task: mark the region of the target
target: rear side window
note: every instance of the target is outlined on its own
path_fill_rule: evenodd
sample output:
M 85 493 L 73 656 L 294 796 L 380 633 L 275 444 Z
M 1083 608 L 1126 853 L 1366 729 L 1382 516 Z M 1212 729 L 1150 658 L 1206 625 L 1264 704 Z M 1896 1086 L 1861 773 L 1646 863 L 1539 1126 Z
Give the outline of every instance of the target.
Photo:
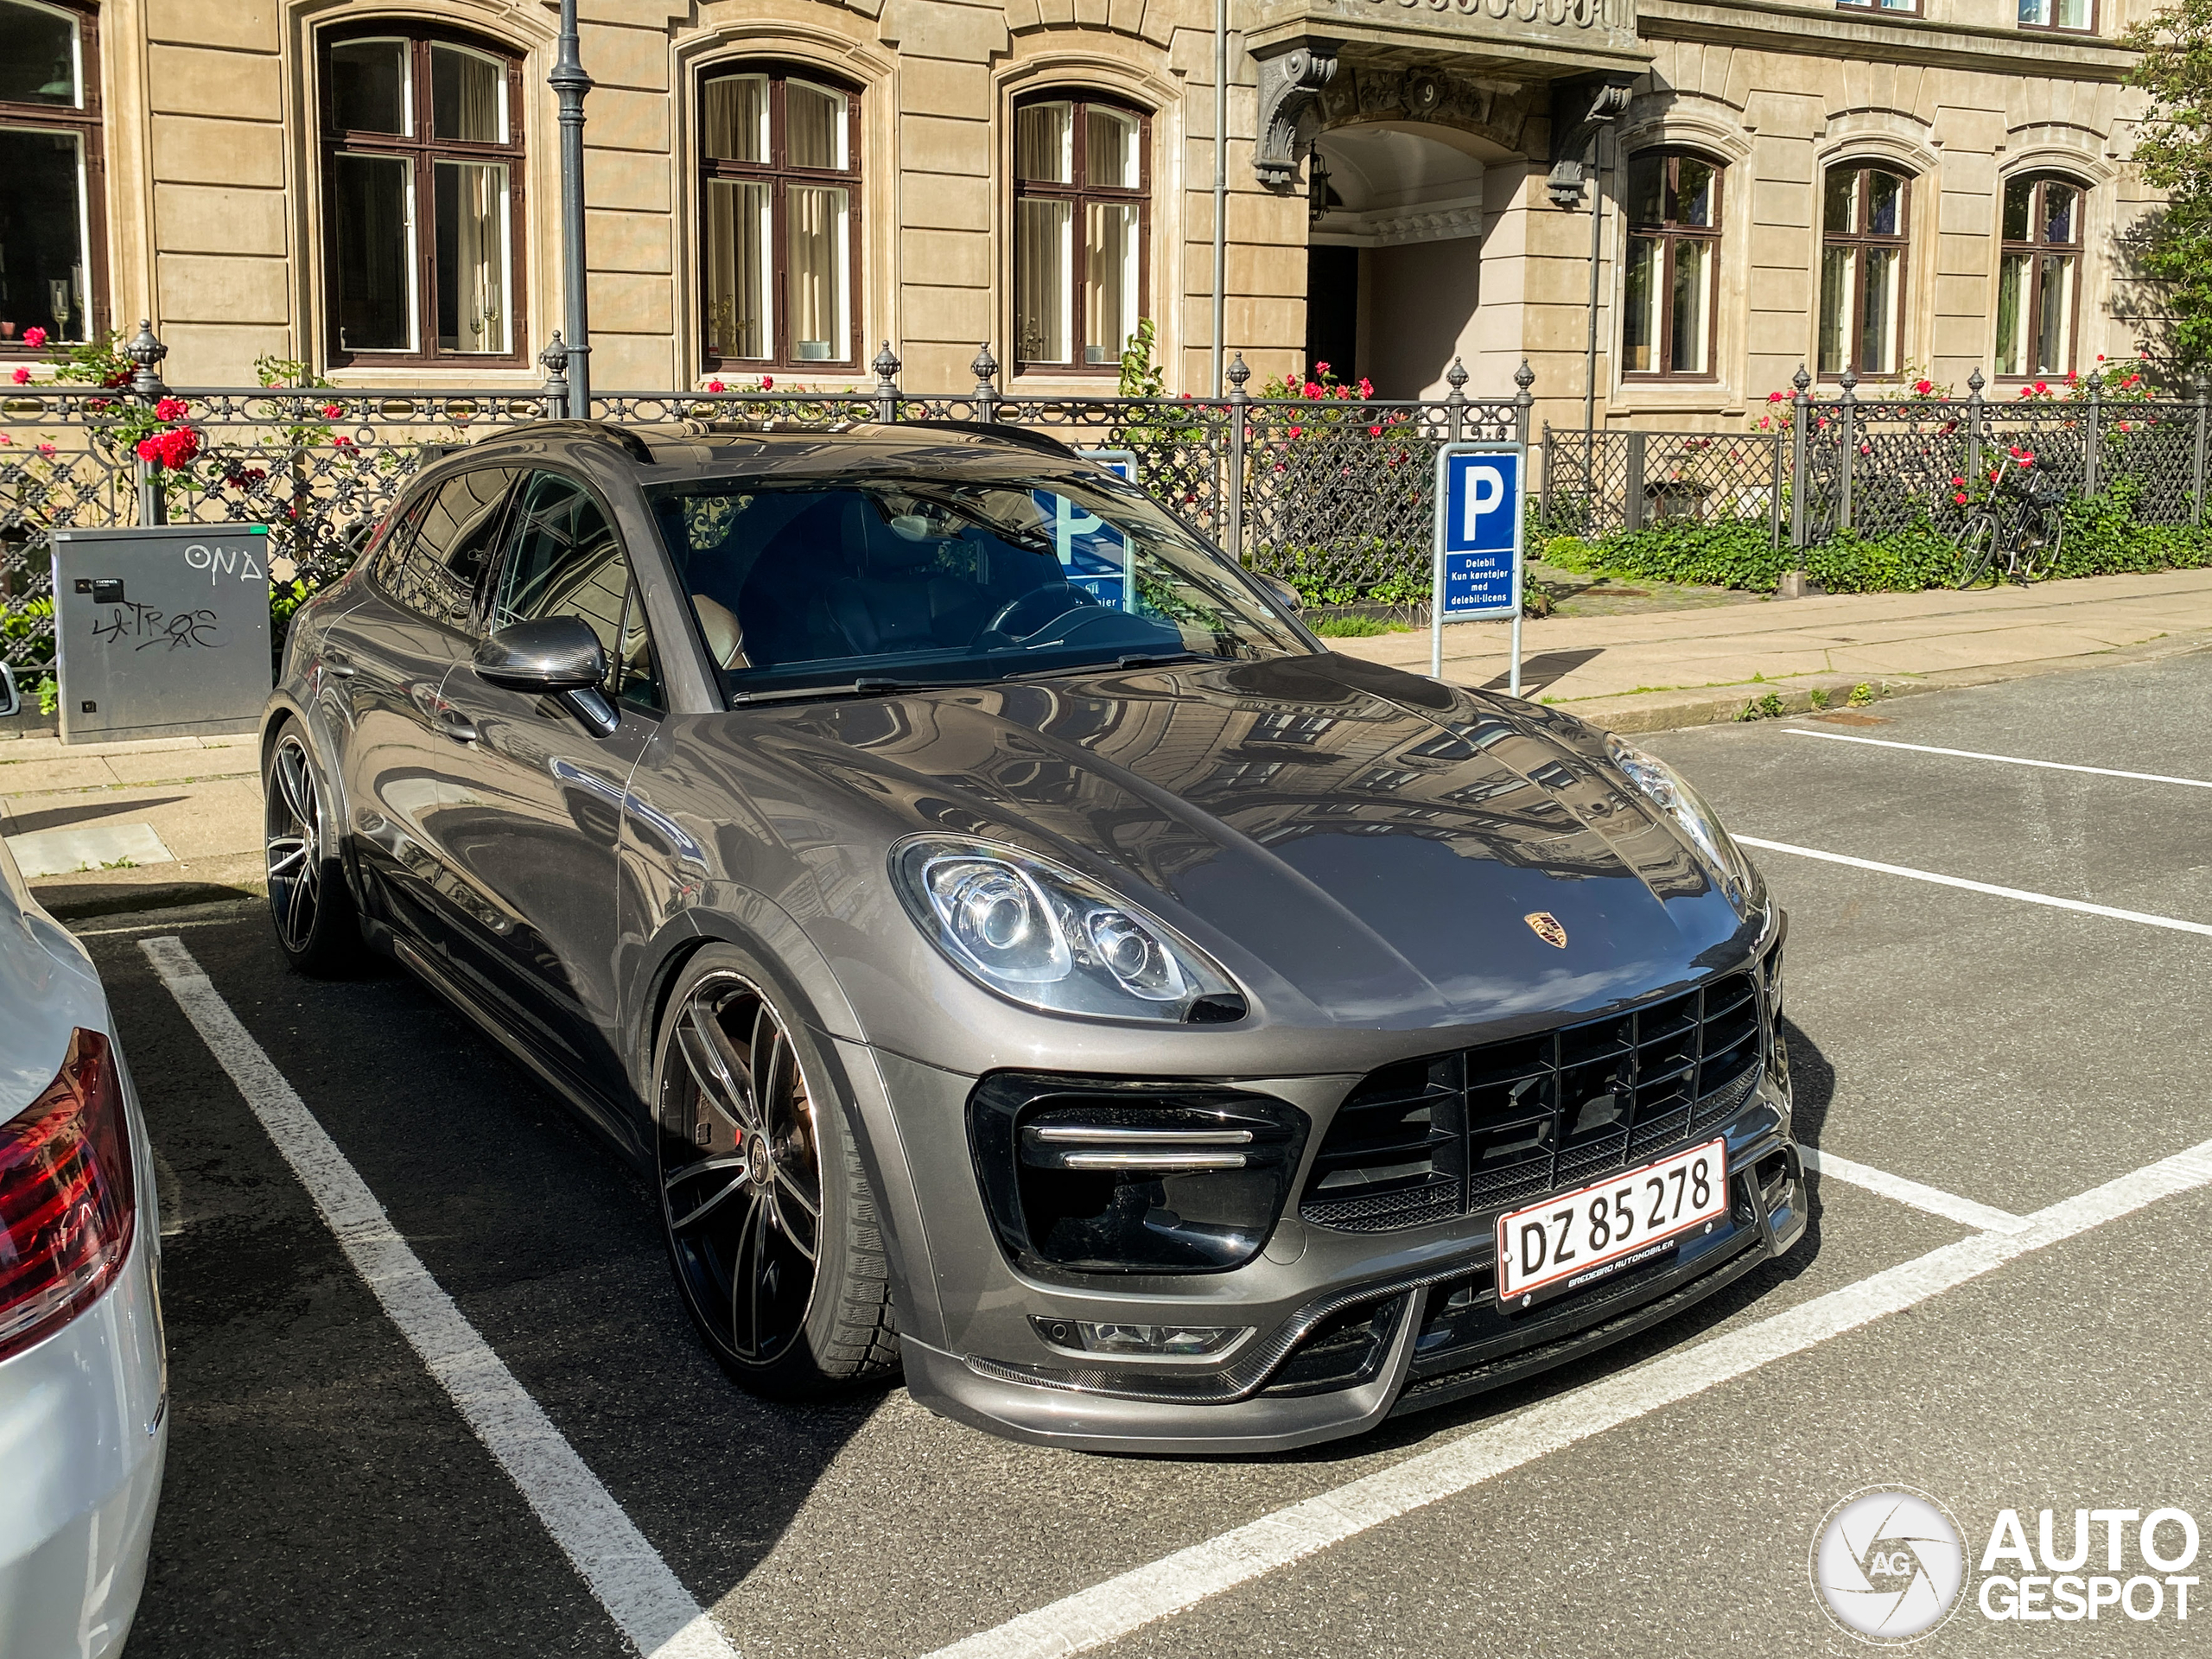
M 463 620 L 470 611 L 477 582 L 504 521 L 504 506 L 518 469 L 497 467 L 475 469 L 448 479 L 429 498 L 413 524 L 411 537 L 395 539 L 394 556 L 385 567 L 385 583 L 395 600 L 428 618 L 449 622 Z

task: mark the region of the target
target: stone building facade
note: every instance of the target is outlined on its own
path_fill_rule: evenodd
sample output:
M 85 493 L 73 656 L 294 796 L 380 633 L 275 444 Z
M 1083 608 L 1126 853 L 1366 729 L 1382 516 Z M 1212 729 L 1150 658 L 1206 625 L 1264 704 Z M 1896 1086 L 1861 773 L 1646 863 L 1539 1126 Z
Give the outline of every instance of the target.
M 1389 397 L 1438 392 L 1456 356 L 1475 396 L 1504 396 L 1523 357 L 1535 368 L 1541 418 L 1581 423 L 1595 245 L 1597 419 L 1695 426 L 1738 422 L 1799 366 L 1960 383 L 1977 365 L 2005 389 L 2135 349 L 2118 238 L 2149 203 L 2127 158 L 2134 103 L 2116 39 L 2140 0 L 1228 0 L 1227 87 L 1216 86 L 1216 8 L 1206 0 L 582 0 L 594 380 L 602 389 L 852 383 L 888 340 L 915 389 L 957 389 L 988 340 L 1019 391 L 1110 391 L 1122 338 L 1147 318 L 1170 391 L 1211 389 L 1217 100 L 1226 93 L 1224 340 L 1265 378 L 1322 359 Z M 62 338 L 149 315 L 170 346 L 173 384 L 242 384 L 262 357 L 302 360 L 340 385 L 524 385 L 561 309 L 554 6 L 543 0 L 0 0 L 0 361 L 28 359 L 30 327 Z

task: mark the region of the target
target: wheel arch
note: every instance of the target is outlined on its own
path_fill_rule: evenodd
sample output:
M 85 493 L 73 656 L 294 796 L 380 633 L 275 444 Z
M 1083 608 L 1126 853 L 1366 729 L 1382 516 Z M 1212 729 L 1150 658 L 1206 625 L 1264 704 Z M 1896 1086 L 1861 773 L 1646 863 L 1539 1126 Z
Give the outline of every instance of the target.
M 805 1027 L 846 1107 L 845 1118 L 874 1194 L 900 1330 L 942 1331 L 915 1178 L 893 1103 L 855 1009 L 825 957 L 790 914 L 764 894 L 718 884 L 696 905 L 664 920 L 646 954 L 652 966 L 642 973 L 632 1028 L 644 1037 L 633 1063 L 646 1116 L 639 1131 L 649 1138 L 658 1110 L 658 1050 L 672 997 L 691 963 L 709 946 L 729 945 L 760 961 L 777 982 L 772 988 L 780 1000 L 797 998 L 785 1014 Z

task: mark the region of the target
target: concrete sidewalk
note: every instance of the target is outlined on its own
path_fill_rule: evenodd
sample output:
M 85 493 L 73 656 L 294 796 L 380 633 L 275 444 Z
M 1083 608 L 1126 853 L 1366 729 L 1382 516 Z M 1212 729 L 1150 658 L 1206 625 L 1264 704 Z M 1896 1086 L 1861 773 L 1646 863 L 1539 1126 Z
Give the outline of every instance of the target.
M 1632 614 L 1528 620 L 1523 626 L 1523 693 L 1619 731 L 1656 730 L 1732 719 L 1770 693 L 1790 712 L 1808 709 L 1816 688 L 1839 704 L 1861 683 L 1884 696 L 2110 663 L 2118 652 L 2154 655 L 2212 647 L 2212 569 L 2097 577 L 1985 591 L 1844 595 Z M 1446 628 L 1444 677 L 1460 683 L 1504 689 L 1509 660 L 1510 624 L 1464 622 Z M 1425 632 L 1331 641 L 1338 651 L 1426 674 L 1431 637 Z
M 1770 693 L 1790 712 L 1807 709 L 1815 688 L 1840 705 L 1860 683 L 1884 696 L 2212 647 L 2212 569 L 2094 578 L 2000 591 L 1844 596 L 1531 621 L 1524 628 L 1524 692 L 1620 731 L 1655 730 L 1730 719 Z M 0 830 L 55 913 L 83 917 L 240 896 L 264 889 L 257 741 L 248 736 L 67 746 L 49 735 L 0 742 Z M 1459 624 L 1446 629 L 1446 677 L 1465 684 L 1504 686 L 1509 631 L 1503 624 Z M 1426 673 L 1430 639 L 1425 632 L 1332 642 L 1345 652 Z
M 263 823 L 257 738 L 245 735 L 63 746 L 56 736 L 32 736 L 0 742 L 0 831 L 46 905 L 58 915 L 88 916 L 237 896 L 263 890 Z

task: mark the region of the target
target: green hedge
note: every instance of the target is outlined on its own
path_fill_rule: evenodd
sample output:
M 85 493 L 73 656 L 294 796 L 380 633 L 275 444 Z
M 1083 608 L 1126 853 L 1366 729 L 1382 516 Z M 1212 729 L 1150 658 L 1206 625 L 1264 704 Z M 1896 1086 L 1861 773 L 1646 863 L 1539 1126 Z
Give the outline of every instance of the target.
M 1877 538 L 1847 533 L 1803 550 L 1770 545 L 1768 525 L 1760 523 L 1674 524 L 1617 534 L 1594 543 L 1558 537 L 1545 544 L 1541 556 L 1549 563 L 1573 571 L 1596 570 L 1667 582 L 1772 592 L 1785 571 L 1801 568 L 1830 593 L 1914 591 L 1952 585 L 1958 575 L 1957 554 L 1949 537 L 1926 524 Z M 2131 494 L 2116 493 L 2070 503 L 2057 575 L 2067 577 L 2212 565 L 2212 528 L 2144 524 L 2133 517 Z

